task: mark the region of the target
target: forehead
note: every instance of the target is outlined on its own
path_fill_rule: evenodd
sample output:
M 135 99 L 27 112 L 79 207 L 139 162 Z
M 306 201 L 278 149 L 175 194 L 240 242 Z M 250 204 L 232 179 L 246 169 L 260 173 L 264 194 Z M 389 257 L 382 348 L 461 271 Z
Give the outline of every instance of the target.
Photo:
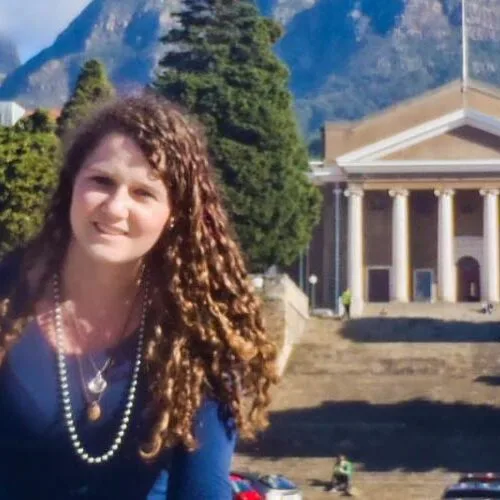
M 89 152 L 84 162 L 84 166 L 90 163 L 98 163 L 102 161 L 108 161 L 111 159 L 119 159 L 126 162 L 140 164 L 146 166 L 150 165 L 139 146 L 133 139 L 123 134 L 117 133 L 110 133 L 102 138 L 97 144 L 95 148 Z
M 98 170 L 111 173 L 117 170 L 127 170 L 130 175 L 135 174 L 145 176 L 151 181 L 161 181 L 160 176 L 157 171 L 153 168 L 137 143 L 127 135 L 119 133 L 110 133 L 102 138 L 97 145 L 87 156 L 83 163 L 83 168 L 86 169 Z

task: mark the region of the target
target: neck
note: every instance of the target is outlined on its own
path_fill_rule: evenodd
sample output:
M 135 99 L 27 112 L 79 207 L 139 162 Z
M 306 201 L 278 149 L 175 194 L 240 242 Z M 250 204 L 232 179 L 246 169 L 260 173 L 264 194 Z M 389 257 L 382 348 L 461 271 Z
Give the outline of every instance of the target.
M 91 310 L 95 313 L 104 312 L 112 310 L 122 310 L 124 305 L 129 304 L 138 291 L 140 284 L 142 265 L 140 261 L 122 264 L 113 264 L 96 262 L 83 253 L 73 242 L 69 247 L 68 252 L 61 271 L 61 283 L 65 299 L 80 305 L 87 311 Z

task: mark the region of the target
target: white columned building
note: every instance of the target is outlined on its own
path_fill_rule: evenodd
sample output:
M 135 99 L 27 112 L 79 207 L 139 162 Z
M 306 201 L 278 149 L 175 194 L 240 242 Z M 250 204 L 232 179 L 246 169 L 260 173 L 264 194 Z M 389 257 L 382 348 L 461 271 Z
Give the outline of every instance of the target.
M 405 189 L 389 190 L 389 195 L 393 198 L 392 217 L 392 261 L 391 284 L 391 300 L 402 302 L 408 302 L 409 298 L 409 229 L 408 206 L 408 199 L 409 191 Z
M 408 306 L 391 310 L 390 303 L 476 302 L 485 301 L 500 303 L 500 105 L 500 89 L 466 77 L 351 123 L 331 122 L 324 124 L 324 159 L 311 161 L 310 177 L 324 194 L 322 222 L 315 230 L 307 261 L 322 284 L 317 307 L 337 307 L 339 290 L 351 289 L 353 315 L 385 313 L 389 315 L 411 310 Z M 346 198 L 338 196 L 338 188 L 345 192 Z
M 453 189 L 443 189 L 441 190 L 435 190 L 435 194 L 438 198 L 438 294 L 441 301 L 448 302 L 455 302 L 456 298 L 456 274 L 454 258 L 454 216 L 453 197 L 455 193 Z
M 484 281 L 486 289 L 483 294 L 483 298 L 488 301 L 495 302 L 499 302 L 499 220 L 498 199 L 499 189 L 483 189 L 479 191 L 483 198 L 483 249 L 484 255 L 485 277 Z
M 344 192 L 348 199 L 348 259 L 347 263 L 348 271 L 347 281 L 351 294 L 351 313 L 358 316 L 361 312 L 363 307 L 364 284 L 363 273 L 363 190 L 356 187 L 350 187 Z

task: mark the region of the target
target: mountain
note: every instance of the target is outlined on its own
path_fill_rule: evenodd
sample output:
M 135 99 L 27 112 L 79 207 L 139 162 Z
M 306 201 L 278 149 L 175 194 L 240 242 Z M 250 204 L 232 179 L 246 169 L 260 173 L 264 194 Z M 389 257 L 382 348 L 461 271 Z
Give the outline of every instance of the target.
M 18 52 L 16 47 L 13 41 L 9 39 L 6 35 L 0 33 L 0 83 L 5 76 L 16 68 L 20 65 L 20 60 Z
M 83 63 L 90 58 L 96 58 L 104 63 L 113 82 L 120 88 L 134 88 L 150 81 L 163 48 L 158 42 L 160 36 L 168 30 L 172 24 L 171 12 L 179 10 L 180 0 L 132 0 L 93 0 L 70 24 L 57 38 L 54 43 L 8 75 L 0 87 L 0 99 L 15 99 L 26 106 L 53 107 L 62 105 L 68 97 Z
M 460 77 L 461 73 L 461 0 L 256 0 L 262 13 L 278 20 L 285 26 L 285 35 L 276 46 L 276 52 L 291 69 L 290 86 L 296 98 L 296 105 L 302 127 L 311 136 L 316 135 L 325 120 L 355 119 Z M 121 87 L 139 86 L 150 80 L 159 57 L 165 49 L 157 40 L 172 26 L 172 12 L 178 11 L 182 0 L 94 0 L 60 35 L 53 44 L 22 66 L 11 72 L 0 87 L 0 99 L 13 98 L 28 106 L 59 106 L 65 101 L 83 62 L 92 57 L 100 59 L 106 66 L 114 83 Z M 467 0 L 467 20 L 470 42 L 470 74 L 476 79 L 500 85 L 500 0 Z
M 291 69 L 291 88 L 296 98 L 296 106 L 304 129 L 310 132 L 320 129 L 325 120 L 347 120 L 356 119 L 462 76 L 461 29 L 462 25 L 461 0 L 319 0 L 311 8 L 297 14 L 288 25 L 287 32 L 276 49 Z M 467 22 L 469 39 L 469 70 L 473 78 L 500 86 L 500 0 L 467 0 Z

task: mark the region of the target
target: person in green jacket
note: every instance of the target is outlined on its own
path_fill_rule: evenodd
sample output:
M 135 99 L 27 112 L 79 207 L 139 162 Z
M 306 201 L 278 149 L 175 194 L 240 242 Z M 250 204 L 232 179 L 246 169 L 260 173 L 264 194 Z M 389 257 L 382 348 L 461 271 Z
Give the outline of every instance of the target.
M 352 495 L 351 490 L 353 470 L 353 466 L 351 462 L 343 455 L 339 455 L 336 459 L 334 466 L 331 482 L 331 486 L 329 491 L 334 492 L 343 492 L 350 497 Z
M 344 318 L 349 319 L 350 319 L 350 310 L 352 297 L 350 289 L 346 289 L 342 294 L 341 298 L 344 310 Z

